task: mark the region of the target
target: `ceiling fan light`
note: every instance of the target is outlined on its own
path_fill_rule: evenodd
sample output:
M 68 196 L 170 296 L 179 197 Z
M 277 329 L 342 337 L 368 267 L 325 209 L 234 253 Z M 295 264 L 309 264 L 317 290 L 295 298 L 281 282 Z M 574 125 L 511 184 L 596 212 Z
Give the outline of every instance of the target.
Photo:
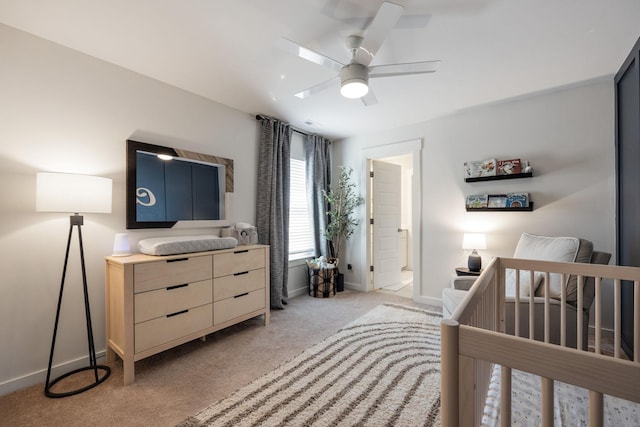
M 360 98 L 364 96 L 368 93 L 368 86 L 365 80 L 358 79 L 354 79 L 346 82 L 343 82 L 340 91 L 343 96 L 347 98 L 354 99 Z
M 351 64 L 344 66 L 341 71 L 341 87 L 340 92 L 344 97 L 354 99 L 364 97 L 368 92 L 368 72 L 366 67 L 361 64 L 351 63 Z

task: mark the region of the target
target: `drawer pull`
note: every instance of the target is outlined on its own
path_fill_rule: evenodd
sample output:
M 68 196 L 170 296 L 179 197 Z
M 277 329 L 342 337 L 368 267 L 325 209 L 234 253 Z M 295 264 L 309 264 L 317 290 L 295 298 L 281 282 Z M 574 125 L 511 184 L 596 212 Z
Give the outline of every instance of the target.
M 183 284 L 172 286 L 166 288 L 167 291 L 176 289 L 186 287 L 190 286 L 188 285 L 190 284 L 187 283 Z
M 185 310 L 180 311 L 170 314 L 166 315 L 167 318 L 173 317 L 182 314 L 186 313 L 190 310 L 187 309 Z
M 238 276 L 248 274 L 249 272 L 247 271 L 242 272 L 234 273 L 234 276 Z
M 247 292 L 234 296 L 234 298 L 239 298 L 245 296 L 249 294 L 250 293 Z
M 232 252 L 235 254 L 244 253 L 246 253 L 250 251 L 247 249 L 243 250 L 240 250 Z
M 166 260 L 167 263 L 180 262 L 184 261 L 188 261 L 190 259 L 188 258 L 176 258 L 178 259 L 174 259 Z

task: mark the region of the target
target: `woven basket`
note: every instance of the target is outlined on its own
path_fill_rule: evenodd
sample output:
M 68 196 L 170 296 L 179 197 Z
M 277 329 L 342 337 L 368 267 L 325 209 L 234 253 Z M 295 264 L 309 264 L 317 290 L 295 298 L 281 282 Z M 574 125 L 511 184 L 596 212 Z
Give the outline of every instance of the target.
M 329 298 L 335 296 L 336 292 L 335 281 L 335 276 L 338 269 L 319 269 L 309 268 L 309 295 L 318 298 Z

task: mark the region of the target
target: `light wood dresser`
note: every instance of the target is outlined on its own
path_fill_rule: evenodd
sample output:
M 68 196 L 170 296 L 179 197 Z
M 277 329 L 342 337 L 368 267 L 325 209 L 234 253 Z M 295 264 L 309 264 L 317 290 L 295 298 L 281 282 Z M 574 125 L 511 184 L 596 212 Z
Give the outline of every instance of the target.
M 269 247 L 262 245 L 247 245 L 231 249 L 167 256 L 153 256 L 138 254 L 125 257 L 106 257 L 106 312 L 107 362 L 115 360 L 116 353 L 123 361 L 124 385 L 132 384 L 134 380 L 134 362 L 211 333 L 256 316 L 263 315 L 265 325 L 269 324 L 270 291 L 269 286 Z

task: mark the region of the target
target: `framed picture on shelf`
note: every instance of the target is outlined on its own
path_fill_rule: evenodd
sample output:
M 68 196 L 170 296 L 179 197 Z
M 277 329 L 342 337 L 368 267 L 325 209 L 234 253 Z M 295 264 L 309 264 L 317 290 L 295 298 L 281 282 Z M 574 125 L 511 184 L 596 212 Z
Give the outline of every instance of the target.
M 488 203 L 487 207 L 490 208 L 502 208 L 507 207 L 507 196 L 506 194 L 503 194 L 499 195 L 489 195 L 488 198 Z
M 472 161 L 468 161 L 464 163 L 465 178 L 474 178 L 490 176 L 496 176 L 496 159 L 486 159 L 488 160 Z
M 486 208 L 488 205 L 488 195 L 484 194 L 482 195 L 473 195 L 467 196 L 466 201 L 466 207 L 469 209 Z

